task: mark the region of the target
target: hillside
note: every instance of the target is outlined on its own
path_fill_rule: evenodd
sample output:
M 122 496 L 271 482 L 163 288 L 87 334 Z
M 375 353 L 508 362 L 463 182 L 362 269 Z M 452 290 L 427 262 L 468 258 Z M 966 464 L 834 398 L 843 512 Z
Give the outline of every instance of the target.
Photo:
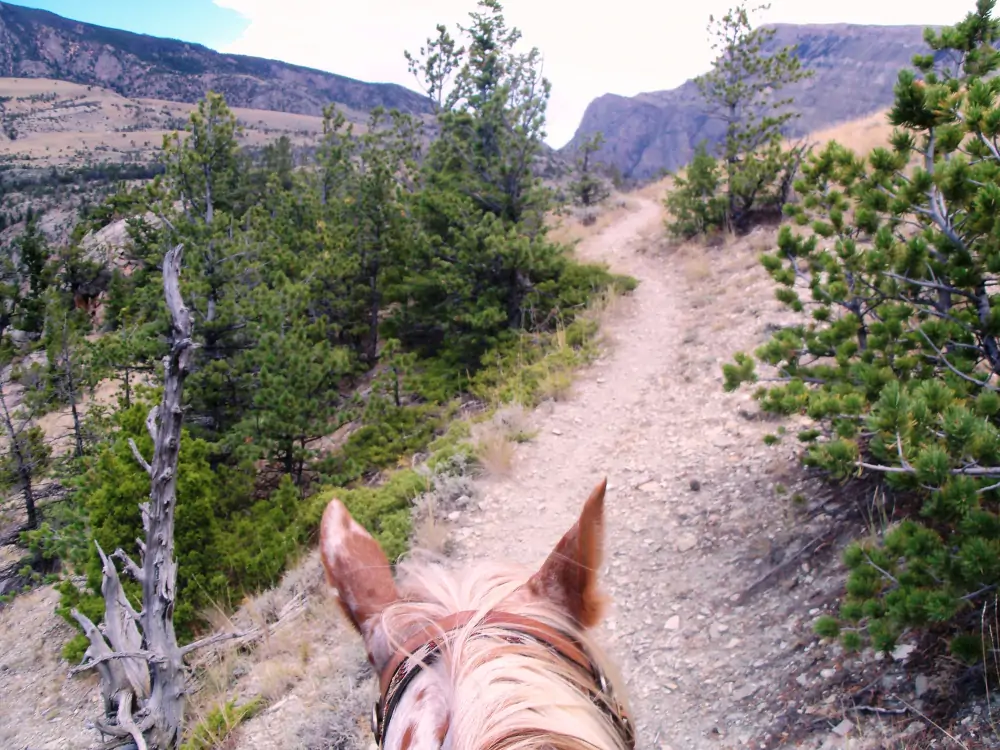
M 222 54 L 199 45 L 116 30 L 70 20 L 49 12 L 0 3 L 0 77 L 53 78 L 86 85 L 103 86 L 125 97 L 158 99 L 194 103 L 210 89 L 223 94 L 230 106 L 319 116 L 330 101 L 358 110 L 370 110 L 379 105 L 415 114 L 430 113 L 430 104 L 426 97 L 396 84 L 365 83 L 346 77 L 261 58 Z
M 794 123 L 791 135 L 799 136 L 865 116 L 890 106 L 899 69 L 909 66 L 914 55 L 926 51 L 922 26 L 887 27 L 839 24 L 833 25 L 779 25 L 769 47 L 774 49 L 794 45 L 805 67 L 815 72 L 812 77 L 783 91 L 794 96 L 802 117 Z M 673 171 L 687 163 L 700 140 L 719 141 L 723 125 L 706 117 L 704 104 L 693 80 L 675 89 L 625 97 L 607 93 L 590 104 L 572 141 L 560 151 L 569 156 L 589 135 L 601 130 L 606 140 L 599 157 L 618 168 L 624 177 L 642 180 L 654 177 L 663 170 Z

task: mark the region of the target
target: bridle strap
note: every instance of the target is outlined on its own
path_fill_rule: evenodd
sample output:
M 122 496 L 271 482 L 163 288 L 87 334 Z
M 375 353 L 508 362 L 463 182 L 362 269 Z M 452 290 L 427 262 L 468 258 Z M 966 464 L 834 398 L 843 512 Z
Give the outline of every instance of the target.
M 390 719 L 409 682 L 427 665 L 433 662 L 440 653 L 441 645 L 449 634 L 466 626 L 476 618 L 478 613 L 474 611 L 461 611 L 429 623 L 409 637 L 395 653 L 380 673 L 380 700 L 373 706 L 372 727 L 377 745 L 381 748 Z M 478 619 L 477 626 L 496 626 L 508 628 L 517 635 L 526 636 L 547 646 L 594 677 L 603 706 L 611 715 L 629 747 L 634 748 L 635 740 L 634 729 L 624 709 L 612 694 L 610 683 L 578 642 L 559 630 L 534 619 L 502 611 L 492 611 Z
M 592 662 L 577 644 L 559 631 L 536 620 L 511 613 L 500 611 L 491 611 L 479 620 L 478 626 L 506 626 L 545 642 L 561 654 L 586 670 L 592 671 Z M 381 694 L 384 700 L 394 675 L 398 672 L 401 665 L 422 647 L 452 632 L 468 625 L 478 614 L 474 611 L 464 611 L 449 615 L 429 624 L 409 637 L 395 653 L 380 674 L 380 684 Z

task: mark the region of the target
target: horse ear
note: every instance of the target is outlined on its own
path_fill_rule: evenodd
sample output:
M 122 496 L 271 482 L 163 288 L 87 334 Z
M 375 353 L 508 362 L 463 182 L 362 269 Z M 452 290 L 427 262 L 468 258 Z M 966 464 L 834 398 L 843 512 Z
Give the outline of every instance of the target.
M 598 572 L 603 558 L 604 526 L 604 504 L 607 482 L 606 477 L 593 491 L 586 502 L 576 523 L 562 538 L 540 568 L 527 583 L 528 589 L 535 595 L 546 598 L 563 608 L 581 627 L 588 628 L 600 622 L 606 600 L 598 589 Z
M 339 500 L 333 499 L 324 511 L 320 529 L 320 549 L 328 583 L 338 592 L 341 609 L 362 637 L 369 660 L 377 671 L 381 671 L 390 658 L 389 642 L 381 621 L 382 610 L 399 599 L 388 561 L 378 542 L 359 524 L 353 519 L 345 506 Z

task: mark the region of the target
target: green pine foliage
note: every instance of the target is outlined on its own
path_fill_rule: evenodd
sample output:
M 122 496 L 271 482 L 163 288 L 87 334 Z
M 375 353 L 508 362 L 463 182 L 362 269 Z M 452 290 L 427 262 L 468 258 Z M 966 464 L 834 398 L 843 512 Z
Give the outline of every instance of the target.
M 703 140 L 696 148 L 695 154 L 684 175 L 675 177 L 673 189 L 668 192 L 664 200 L 669 215 L 666 225 L 668 233 L 673 237 L 689 239 L 718 232 L 725 226 L 726 210 L 726 197 L 720 193 L 721 178 L 718 160 L 708 154 L 707 145 Z
M 817 425 L 799 436 L 808 446 L 806 462 L 841 478 L 864 473 L 878 477 L 907 513 L 901 518 L 886 518 L 875 539 L 853 544 L 844 555 L 850 573 L 840 619 L 826 618 L 817 625 L 824 636 L 841 632 L 850 647 L 869 641 L 886 650 L 909 628 L 929 628 L 953 634 L 952 649 L 961 658 L 982 659 L 978 611 L 1000 584 L 1000 348 L 995 277 L 1000 265 L 996 202 L 1000 196 L 1000 80 L 992 74 L 1000 67 L 1000 21 L 994 18 L 995 0 L 979 0 L 976 10 L 956 26 L 924 35 L 934 53 L 914 59 L 915 68 L 900 72 L 890 122 L 896 127 L 889 145 L 862 157 L 835 143 L 810 157 L 796 186 L 804 199 L 788 211 L 795 225 L 782 227 L 776 248 L 763 262 L 779 286 L 777 297 L 793 310 L 809 313 L 807 322 L 779 331 L 751 357 L 741 353 L 724 369 L 727 389 L 760 381 L 756 395 L 766 412 L 808 414 Z M 759 379 L 758 362 L 776 374 Z
M 598 132 L 584 141 L 580 148 L 580 155 L 577 160 L 576 167 L 577 179 L 570 183 L 568 188 L 574 202 L 584 208 L 589 208 L 600 203 L 609 197 L 610 191 L 605 181 L 596 173 L 594 156 L 601 148 L 604 143 L 603 133 Z

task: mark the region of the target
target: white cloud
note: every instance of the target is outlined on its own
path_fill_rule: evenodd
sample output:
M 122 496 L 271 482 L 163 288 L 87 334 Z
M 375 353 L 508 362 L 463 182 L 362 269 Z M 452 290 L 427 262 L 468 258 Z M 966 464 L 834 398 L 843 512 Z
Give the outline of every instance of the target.
M 550 0 L 508 0 L 503 4 L 508 23 L 522 30 L 526 44 L 539 47 L 545 57 L 545 72 L 554 85 L 549 109 L 548 142 L 559 147 L 571 138 L 589 101 L 605 93 L 626 95 L 671 88 L 708 68 L 711 58 L 705 31 L 709 13 L 724 13 L 731 0 L 615 0 L 588 7 L 582 2 L 569 3 Z M 368 81 L 392 82 L 415 88 L 402 53 L 405 49 L 415 52 L 440 22 L 452 29 L 475 8 L 474 0 L 249 0 L 213 0 L 217 5 L 236 11 L 250 22 L 243 36 L 222 51 L 279 59 Z M 764 20 L 797 23 L 877 23 L 947 24 L 958 21 L 975 3 L 965 0 L 959 9 L 945 10 L 943 3 L 915 0 L 774 0 Z

